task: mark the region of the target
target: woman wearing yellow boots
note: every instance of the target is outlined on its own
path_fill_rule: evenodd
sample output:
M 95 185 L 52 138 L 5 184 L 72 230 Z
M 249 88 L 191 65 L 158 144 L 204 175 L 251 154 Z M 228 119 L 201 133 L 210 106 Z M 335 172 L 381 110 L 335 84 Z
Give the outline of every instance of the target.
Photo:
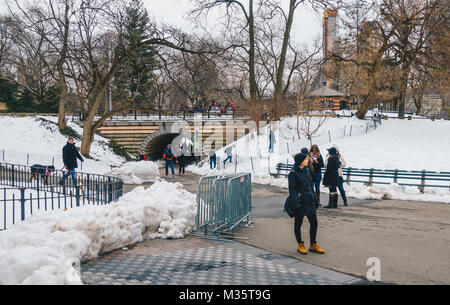
M 321 254 L 326 253 L 318 245 L 316 240 L 318 225 L 316 210 L 317 199 L 315 194 L 312 180 L 308 165 L 309 160 L 306 154 L 301 153 L 294 156 L 295 164 L 288 176 L 289 188 L 289 197 L 293 200 L 299 201 L 299 206 L 295 212 L 295 221 L 294 230 L 298 245 L 298 251 L 303 255 L 308 254 L 301 236 L 301 227 L 305 216 L 307 217 L 310 223 L 310 240 L 311 244 L 309 251 Z

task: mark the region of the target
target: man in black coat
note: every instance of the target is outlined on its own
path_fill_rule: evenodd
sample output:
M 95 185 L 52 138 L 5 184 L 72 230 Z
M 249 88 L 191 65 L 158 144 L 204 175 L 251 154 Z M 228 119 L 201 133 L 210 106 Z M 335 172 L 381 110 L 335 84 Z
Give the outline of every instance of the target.
M 324 186 L 330 188 L 329 203 L 325 208 L 337 208 L 338 202 L 338 198 L 337 187 L 339 184 L 339 169 L 341 165 L 337 152 L 336 148 L 332 147 L 333 148 L 328 149 L 329 155 L 327 161 L 326 170 L 324 175 L 323 184 Z
M 77 161 L 78 158 L 81 162 L 85 161 L 79 153 L 75 146 L 73 137 L 69 137 L 67 144 L 63 147 L 62 154 L 63 152 L 63 161 L 65 166 L 68 171 L 62 178 L 59 184 L 64 185 L 66 179 L 69 175 L 72 176 L 73 184 L 77 186 L 77 182 L 75 170 L 78 166 Z

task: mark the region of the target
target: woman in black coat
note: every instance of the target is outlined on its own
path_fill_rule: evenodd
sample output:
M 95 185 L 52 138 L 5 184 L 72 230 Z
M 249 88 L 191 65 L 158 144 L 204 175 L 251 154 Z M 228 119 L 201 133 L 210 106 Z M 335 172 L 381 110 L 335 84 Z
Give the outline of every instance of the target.
M 338 202 L 338 198 L 337 187 L 339 184 L 339 174 L 338 170 L 339 170 L 341 164 L 338 157 L 336 148 L 332 147 L 332 148 L 328 149 L 329 155 L 327 160 L 327 164 L 326 169 L 324 176 L 323 183 L 324 186 L 330 188 L 329 203 L 325 208 L 337 208 Z
M 317 234 L 318 224 L 316 212 L 316 208 L 317 200 L 313 190 L 313 184 L 310 172 L 309 171 L 308 164 L 309 160 L 306 154 L 301 153 L 294 156 L 295 164 L 288 176 L 289 188 L 289 195 L 291 200 L 295 200 L 299 205 L 295 213 L 295 221 L 294 230 L 298 245 L 298 251 L 305 256 L 307 253 L 304 243 L 301 236 L 301 228 L 304 216 L 306 216 L 310 223 L 310 239 L 311 245 L 309 251 L 321 254 L 326 253 L 317 244 L 316 238 Z

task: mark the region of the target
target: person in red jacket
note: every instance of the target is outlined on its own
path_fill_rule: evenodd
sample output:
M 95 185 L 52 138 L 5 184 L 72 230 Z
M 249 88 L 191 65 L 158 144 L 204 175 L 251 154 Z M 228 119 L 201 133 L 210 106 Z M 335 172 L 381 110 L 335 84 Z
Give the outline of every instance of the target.
M 146 161 L 146 157 L 147 157 L 144 150 L 142 150 L 139 154 L 139 160 L 142 161 Z
M 163 159 L 166 161 L 165 166 L 165 172 L 167 177 L 168 175 L 168 169 L 169 165 L 171 168 L 172 174 L 175 178 L 174 164 L 174 160 L 178 157 L 177 156 L 173 154 L 171 145 L 169 144 L 165 150 L 163 155 Z

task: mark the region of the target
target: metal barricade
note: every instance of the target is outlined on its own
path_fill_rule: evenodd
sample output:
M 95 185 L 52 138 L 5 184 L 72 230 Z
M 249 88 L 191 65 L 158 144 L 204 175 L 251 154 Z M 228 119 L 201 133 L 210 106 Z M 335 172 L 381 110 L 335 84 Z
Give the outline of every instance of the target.
M 241 225 L 250 226 L 251 206 L 251 174 L 245 174 L 241 174 L 221 176 L 210 176 L 201 178 L 197 195 L 197 231 L 201 232 L 206 236 L 214 235 L 216 239 L 220 239 L 225 234 L 232 234 L 234 239 L 234 229 Z

